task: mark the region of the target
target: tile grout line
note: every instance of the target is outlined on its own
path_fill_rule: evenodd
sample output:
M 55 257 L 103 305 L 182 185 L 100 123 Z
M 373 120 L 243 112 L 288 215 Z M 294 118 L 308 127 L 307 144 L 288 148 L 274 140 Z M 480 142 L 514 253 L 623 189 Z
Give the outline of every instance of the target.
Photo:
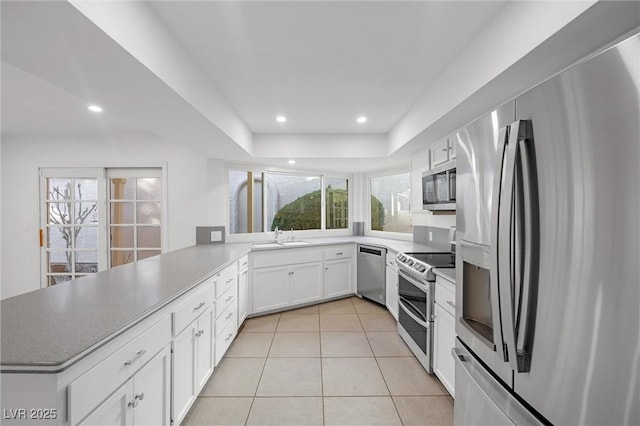
M 249 409 L 247 412 L 246 418 L 244 424 L 247 425 L 255 400 L 257 396 L 257 392 L 259 388 L 266 365 L 272 345 L 276 335 L 278 326 L 282 315 L 278 313 L 278 319 L 267 353 L 264 359 L 265 360 L 254 393 Z
M 376 364 L 378 367 L 381 376 L 389 393 L 389 397 L 393 405 L 401 425 L 404 425 L 404 423 L 390 389 L 386 379 L 378 361 L 378 357 L 373 350 L 368 335 L 365 330 L 365 336 L 371 348 Z M 360 319 L 359 313 L 358 318 Z

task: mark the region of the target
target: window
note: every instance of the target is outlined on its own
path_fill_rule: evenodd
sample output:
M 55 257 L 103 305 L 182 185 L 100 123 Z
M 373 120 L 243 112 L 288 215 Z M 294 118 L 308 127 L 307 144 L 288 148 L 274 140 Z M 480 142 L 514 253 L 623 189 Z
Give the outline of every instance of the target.
M 94 273 L 115 266 L 152 256 L 161 253 L 162 202 L 161 179 L 161 169 L 72 169 L 41 169 L 41 197 L 42 201 L 41 234 L 43 286 L 48 286 Z
M 348 181 L 346 178 L 337 178 L 327 177 L 325 180 L 325 196 L 326 200 L 325 205 L 326 229 L 347 229 L 349 224 Z
M 80 277 L 100 270 L 104 261 L 104 236 L 100 235 L 101 226 L 104 222 L 104 214 L 100 203 L 104 198 L 104 178 L 101 169 L 75 169 L 71 170 L 53 169 L 41 170 L 42 213 L 41 244 L 43 248 L 42 265 L 44 284 L 48 286 Z
M 266 232 L 271 232 L 277 227 L 282 230 L 304 230 L 349 229 L 349 214 L 348 179 L 306 174 L 298 174 L 278 172 L 247 171 L 229 170 L 229 229 L 231 234 Z
M 403 233 L 411 233 L 410 184 L 410 173 L 408 172 L 398 172 L 370 177 L 369 181 L 370 185 L 370 230 L 375 231 L 379 231 Z
M 160 169 L 145 169 L 141 170 L 121 169 L 110 169 L 108 173 L 109 181 L 109 263 L 111 267 L 117 266 L 161 254 L 161 189 Z

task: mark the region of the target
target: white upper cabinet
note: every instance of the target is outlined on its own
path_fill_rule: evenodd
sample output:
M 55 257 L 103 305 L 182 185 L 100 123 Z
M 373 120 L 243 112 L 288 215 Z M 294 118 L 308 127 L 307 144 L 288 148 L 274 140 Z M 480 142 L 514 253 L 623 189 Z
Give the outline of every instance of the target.
M 450 142 L 453 143 L 453 139 L 448 139 L 446 138 L 439 141 L 432 146 L 429 150 L 429 156 L 431 159 L 431 168 L 439 166 L 454 158 L 455 158 L 455 149 L 452 151 L 450 148 Z

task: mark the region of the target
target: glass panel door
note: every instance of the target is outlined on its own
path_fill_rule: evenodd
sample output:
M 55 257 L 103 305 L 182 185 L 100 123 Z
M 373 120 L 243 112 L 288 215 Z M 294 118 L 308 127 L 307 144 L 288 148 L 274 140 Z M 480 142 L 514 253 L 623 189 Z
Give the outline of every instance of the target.
M 43 286 L 48 286 L 94 273 L 104 268 L 104 242 L 100 235 L 100 227 L 104 222 L 104 186 L 101 169 L 41 169 L 42 224 L 41 228 L 42 268 Z

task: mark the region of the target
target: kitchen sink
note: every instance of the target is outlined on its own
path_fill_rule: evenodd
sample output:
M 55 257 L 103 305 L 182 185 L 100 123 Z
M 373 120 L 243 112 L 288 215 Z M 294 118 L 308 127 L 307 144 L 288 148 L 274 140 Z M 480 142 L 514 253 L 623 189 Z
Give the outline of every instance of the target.
M 283 246 L 280 243 L 276 242 L 266 242 L 264 243 L 254 243 L 253 242 L 252 247 L 257 248 L 278 248 Z
M 295 246 L 302 246 L 312 244 L 307 241 L 283 241 L 281 242 L 275 242 L 253 243 L 252 246 L 254 248 L 279 248 Z
M 280 243 L 281 244 L 285 246 L 299 246 L 311 244 L 310 242 L 306 241 L 285 241 Z

